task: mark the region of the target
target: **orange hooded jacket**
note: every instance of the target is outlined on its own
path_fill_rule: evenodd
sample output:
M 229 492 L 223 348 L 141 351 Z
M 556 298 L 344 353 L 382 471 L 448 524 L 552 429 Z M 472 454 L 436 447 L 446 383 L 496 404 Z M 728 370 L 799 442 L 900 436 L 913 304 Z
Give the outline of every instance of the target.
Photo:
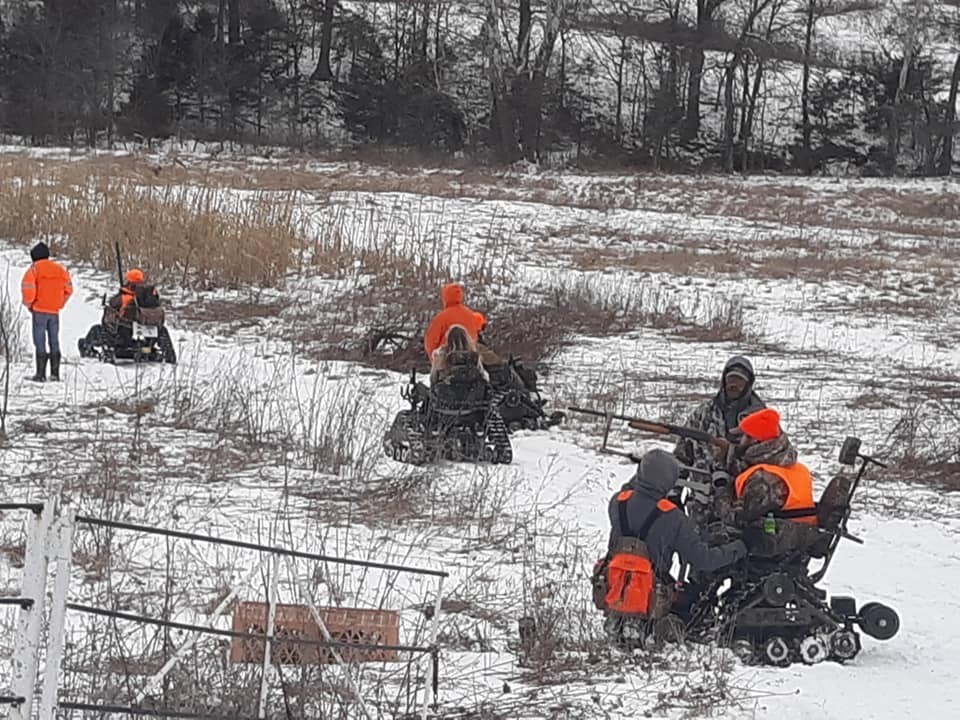
M 425 334 L 424 344 L 427 355 L 431 357 L 434 351 L 445 342 L 447 333 L 453 325 L 462 325 L 473 341 L 477 341 L 479 332 L 485 320 L 484 316 L 471 310 L 463 304 L 464 296 L 464 290 L 459 284 L 451 283 L 443 286 L 441 290 L 441 297 L 444 307 L 432 320 Z
M 52 314 L 57 314 L 63 308 L 73 291 L 71 278 L 67 270 L 57 262 L 45 258 L 36 261 L 28 268 L 23 277 L 21 287 L 23 304 L 28 307 L 31 311 Z

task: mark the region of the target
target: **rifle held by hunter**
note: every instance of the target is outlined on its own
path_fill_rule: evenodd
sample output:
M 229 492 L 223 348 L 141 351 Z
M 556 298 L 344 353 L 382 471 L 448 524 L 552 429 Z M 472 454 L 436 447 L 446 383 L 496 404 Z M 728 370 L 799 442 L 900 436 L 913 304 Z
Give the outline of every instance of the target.
M 621 420 L 627 422 L 629 427 L 633 429 L 663 435 L 673 435 L 694 440 L 700 442 L 711 443 L 716 439 L 712 435 L 706 432 L 689 427 L 647 420 L 641 418 L 609 413 L 587 408 L 568 407 L 568 411 L 605 418 L 609 420 Z

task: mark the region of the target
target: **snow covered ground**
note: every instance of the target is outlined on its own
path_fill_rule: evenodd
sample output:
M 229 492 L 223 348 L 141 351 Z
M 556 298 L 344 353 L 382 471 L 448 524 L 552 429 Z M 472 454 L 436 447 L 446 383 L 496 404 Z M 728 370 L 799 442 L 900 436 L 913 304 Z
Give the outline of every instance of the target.
M 869 472 L 850 527 L 866 544 L 843 543 L 824 584 L 829 593 L 888 603 L 901 614 L 901 633 L 885 644 L 868 639 L 854 662 L 774 670 L 743 666 L 727 654 L 694 647 L 659 659 L 621 657 L 596 646 L 599 627 L 588 597 L 588 575 L 607 538 L 607 498 L 632 472 L 628 463 L 596 452 L 596 429 L 584 423 L 514 436 L 514 463 L 507 467 L 445 464 L 412 470 L 381 456 L 379 437 L 397 409 L 406 375 L 343 361 L 317 360 L 307 345 L 289 341 L 289 330 L 305 322 L 302 309 L 231 325 L 188 319 L 187 306 L 232 297 L 166 287 L 176 309 L 168 320 L 181 360 L 177 366 L 112 366 L 78 358 L 75 343 L 100 316 L 100 297 L 115 282 L 110 274 L 73 264 L 76 293 L 62 315 L 63 383 L 38 385 L 25 380 L 33 365 L 25 342 L 11 375 L 8 442 L 0 448 L 0 501 L 36 499 L 47 476 L 62 482 L 65 497 L 87 514 L 251 540 L 266 539 L 308 550 L 448 570 L 441 630 L 440 716 L 463 718 L 683 717 L 886 718 L 956 715 L 960 602 L 953 591 L 960 581 L 960 495 L 899 478 L 898 470 Z M 413 255 L 442 251 L 461 277 L 483 266 L 497 269 L 484 305 L 496 327 L 530 287 L 548 293 L 563 283 L 585 282 L 662 310 L 672 305 L 697 328 L 709 320 L 716 298 L 741 304 L 748 336 L 741 341 L 703 339 L 640 323 L 612 336 L 580 333 L 552 359 L 545 387 L 554 404 L 601 401 L 650 418 L 681 419 L 699 398 L 709 396 L 727 356 L 744 352 L 756 361 L 759 393 L 778 409 L 822 489 L 846 434 L 862 436 L 865 451 L 890 456 L 908 436 L 917 451 L 956 446 L 956 383 L 960 373 L 956 261 L 960 254 L 960 224 L 955 214 L 920 218 L 857 202 L 857 193 L 948 194 L 944 184 L 834 182 L 549 175 L 482 188 L 465 184 L 460 197 L 375 189 L 342 190 L 310 209 L 316 227 L 362 228 L 346 237 L 376 245 L 391 242 Z M 71 594 L 80 603 L 105 594 L 135 607 L 150 607 L 167 570 L 163 544 L 110 545 L 108 581 L 97 536 L 78 538 L 78 577 Z M 211 553 L 178 549 L 174 617 L 193 620 L 251 561 L 241 553 Z M 348 572 L 339 581 L 363 603 L 401 608 L 410 637 L 424 639 L 418 608 L 430 594 L 428 584 L 365 583 Z M 321 313 L 348 285 L 377 288 L 379 277 L 300 277 L 283 292 Z M 552 623 L 561 642 L 551 663 L 535 667 L 517 649 L 517 620 L 527 614 Z M 752 189 L 765 184 L 796 188 L 817 222 L 763 218 Z M 0 520 L 0 591 L 15 593 L 18 523 L 11 515 Z M 28 258 L 24 246 L 0 245 L 0 273 L 14 299 Z M 621 433 L 618 440 L 645 450 L 662 442 Z M 69 641 L 82 645 L 85 626 L 74 618 Z

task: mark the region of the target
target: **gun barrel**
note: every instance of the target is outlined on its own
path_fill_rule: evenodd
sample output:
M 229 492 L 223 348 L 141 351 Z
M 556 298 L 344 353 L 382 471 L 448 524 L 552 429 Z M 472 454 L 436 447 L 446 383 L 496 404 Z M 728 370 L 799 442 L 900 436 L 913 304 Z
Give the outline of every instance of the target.
M 674 435 L 695 440 L 699 442 L 711 442 L 714 438 L 709 433 L 692 428 L 647 420 L 640 418 L 604 412 L 593 409 L 570 406 L 566 408 L 571 412 L 625 421 L 634 429 L 664 435 Z

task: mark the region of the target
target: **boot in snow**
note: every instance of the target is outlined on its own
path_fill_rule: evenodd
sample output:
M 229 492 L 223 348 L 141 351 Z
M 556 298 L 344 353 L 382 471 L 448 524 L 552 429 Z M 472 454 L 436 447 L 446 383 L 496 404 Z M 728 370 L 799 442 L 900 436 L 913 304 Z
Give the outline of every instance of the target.
M 58 352 L 49 354 L 50 366 L 50 381 L 60 381 L 60 368 L 61 354 Z
M 45 353 L 36 353 L 36 373 L 30 380 L 37 382 L 44 382 L 46 379 L 46 366 L 49 355 Z

